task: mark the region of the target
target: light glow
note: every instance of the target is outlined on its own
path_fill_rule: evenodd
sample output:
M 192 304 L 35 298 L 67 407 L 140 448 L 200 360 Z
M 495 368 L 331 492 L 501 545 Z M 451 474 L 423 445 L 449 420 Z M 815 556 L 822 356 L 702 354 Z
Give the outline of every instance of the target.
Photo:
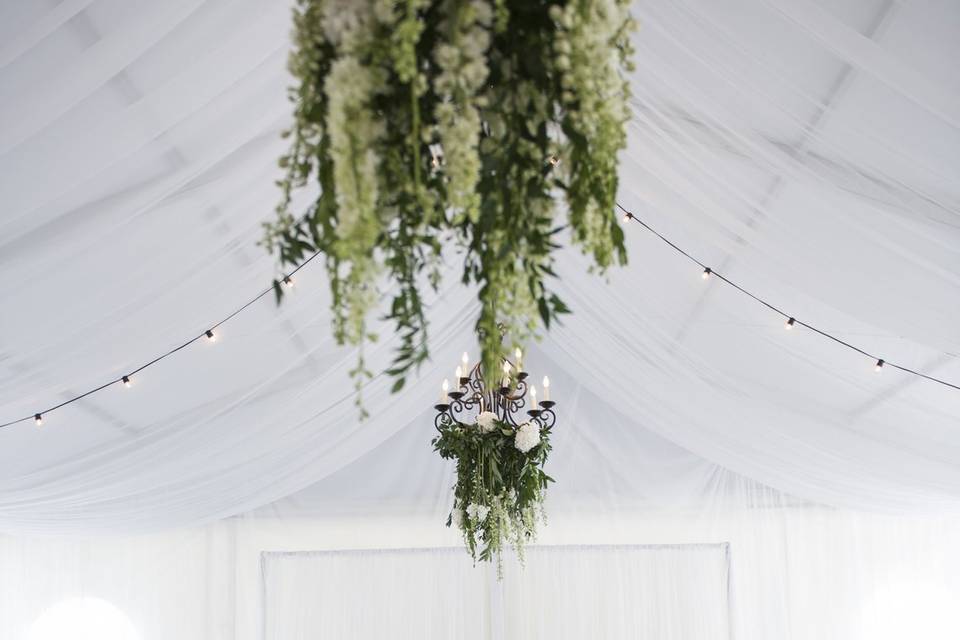
M 75 597 L 60 602 L 45 610 L 28 630 L 23 640 L 140 640 L 140 635 L 129 619 L 116 607 L 102 599 L 89 597 Z

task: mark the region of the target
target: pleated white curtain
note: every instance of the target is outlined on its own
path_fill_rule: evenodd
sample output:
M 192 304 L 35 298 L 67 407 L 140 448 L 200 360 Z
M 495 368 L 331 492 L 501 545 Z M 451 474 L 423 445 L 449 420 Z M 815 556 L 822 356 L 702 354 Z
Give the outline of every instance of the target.
M 666 640 L 710 638 L 814 640 L 953 640 L 960 631 L 960 613 L 954 605 L 960 597 L 960 522 L 946 518 L 886 516 L 803 505 L 765 489 L 743 485 L 736 501 L 730 492 L 711 509 L 649 509 L 631 516 L 622 511 L 552 517 L 523 570 L 507 557 L 504 581 L 497 584 L 492 566 L 473 567 L 452 533 L 434 519 L 381 514 L 349 517 L 244 517 L 194 529 L 139 537 L 85 539 L 0 537 L 0 637 L 16 640 L 61 640 L 28 636 L 46 609 L 82 596 L 108 602 L 128 617 L 140 640 L 262 640 L 266 638 L 351 637 L 424 637 L 584 637 L 601 628 L 608 638 L 658 637 Z

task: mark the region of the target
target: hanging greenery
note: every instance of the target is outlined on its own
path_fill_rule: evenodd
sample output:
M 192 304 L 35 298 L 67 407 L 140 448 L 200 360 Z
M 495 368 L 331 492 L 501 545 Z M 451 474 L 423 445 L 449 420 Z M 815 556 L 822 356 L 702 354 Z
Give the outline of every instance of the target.
M 453 421 L 437 426 L 440 435 L 433 439 L 434 448 L 442 458 L 456 460 L 457 479 L 454 489 L 454 504 L 446 524 L 460 529 L 468 552 L 474 560 L 491 561 L 496 557 L 498 574 L 502 576 L 502 554 L 506 541 L 511 544 L 522 563 L 525 544 L 535 538 L 537 525 L 545 517 L 543 503 L 545 490 L 552 479 L 543 469 L 551 449 L 549 439 L 550 427 L 543 428 L 535 421 L 515 426 L 501 420 L 495 413 L 486 411 L 479 414 L 474 425 Z
M 480 312 L 476 322 L 484 367 L 495 371 L 501 352 L 499 325 L 520 345 L 569 309 L 548 287 L 560 230 L 569 225 L 573 239 L 601 270 L 626 260 L 622 232 L 613 213 L 617 183 L 617 153 L 625 146 L 628 88 L 622 72 L 630 68 L 632 25 L 627 0 L 573 0 L 549 3 L 532 0 L 299 0 L 294 15 L 294 48 L 288 65 L 298 84 L 289 92 L 296 109 L 289 150 L 279 163 L 287 170 L 276 220 L 266 225 L 264 244 L 285 265 L 297 264 L 317 250 L 324 255 L 331 286 L 334 330 L 338 342 L 359 346 L 359 364 L 353 372 L 359 389 L 370 373 L 363 364 L 363 344 L 375 338 L 366 327 L 369 314 L 381 301 L 377 283 L 390 282 L 393 291 L 388 313 L 401 340 L 390 374 L 396 378 L 394 390 L 401 388 L 407 373 L 428 358 L 423 286 L 439 286 L 442 248 L 451 244 L 464 250 L 462 282 L 479 285 Z M 316 182 L 320 193 L 304 217 L 291 212 L 291 193 Z

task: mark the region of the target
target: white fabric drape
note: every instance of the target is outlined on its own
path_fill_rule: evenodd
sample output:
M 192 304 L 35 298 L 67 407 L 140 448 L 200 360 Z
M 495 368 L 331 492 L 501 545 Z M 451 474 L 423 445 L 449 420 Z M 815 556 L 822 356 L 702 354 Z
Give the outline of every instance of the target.
M 265 629 L 270 637 L 379 637 L 361 632 L 392 623 L 403 629 L 462 625 L 453 636 L 502 637 L 556 637 L 556 625 L 581 630 L 606 624 L 609 638 L 631 638 L 636 629 L 657 629 L 656 637 L 665 639 L 712 637 L 718 629 L 740 640 L 899 640 L 906 637 L 949 640 L 960 634 L 960 613 L 953 604 L 960 598 L 960 523 L 951 519 L 874 515 L 798 504 L 767 490 L 743 484 L 709 509 L 649 509 L 638 515 L 612 511 L 564 515 L 553 508 L 539 544 L 567 546 L 530 548 L 527 568 L 522 571 L 507 557 L 505 582 L 496 586 L 490 567 L 473 568 L 463 549 L 450 549 L 435 558 L 427 551 L 389 551 L 383 549 L 457 545 L 456 534 L 440 525 L 441 517 L 390 516 L 388 509 L 359 516 L 313 517 L 250 517 L 228 520 L 197 529 L 128 538 L 89 539 L 0 537 L 0 637 L 20 640 L 44 610 L 70 597 L 94 597 L 107 601 L 127 615 L 144 640 L 262 640 Z M 672 545 L 705 545 L 705 556 L 630 556 L 630 546 Z M 505 601 L 486 627 L 480 623 L 486 599 L 501 592 Z M 729 590 L 716 588 L 726 563 L 718 549 L 729 547 Z M 332 628 L 361 619 L 354 634 L 332 634 Z M 340 557 L 338 563 L 299 562 L 298 557 Z M 587 590 L 591 594 L 575 607 L 566 599 Z M 282 570 L 268 562 L 263 574 L 263 558 L 285 558 Z M 619 545 L 600 552 L 568 545 Z M 365 551 L 354 554 L 314 552 L 333 550 Z M 331 606 L 347 608 L 330 618 Z M 450 586 L 435 599 L 438 584 Z M 608 620 L 597 622 L 600 612 L 611 613 Z M 397 632 L 390 637 L 424 637 Z M 695 593 L 692 609 L 686 598 Z
M 671 3 L 639 3 L 633 120 L 621 170 L 623 204 L 706 262 L 801 318 L 894 361 L 955 381 L 960 379 L 960 248 L 957 105 L 960 87 L 948 72 L 958 44 L 947 27 L 960 21 L 954 4 L 853 3 L 829 6 L 744 0 L 726 5 L 686 0 Z M 143 5 L 101 0 L 50 9 L 13 3 L 7 7 L 0 72 L 0 183 L 5 207 L 0 223 L 0 408 L 4 417 L 25 416 L 134 367 L 204 328 L 269 283 L 275 268 L 254 242 L 276 199 L 274 159 L 284 146 L 278 132 L 290 116 L 283 90 L 289 6 L 215 0 Z M 549 373 L 567 390 L 590 389 L 589 405 L 563 417 L 597 433 L 607 402 L 627 417 L 597 445 L 610 460 L 640 455 L 630 433 L 642 426 L 713 463 L 805 499 L 849 507 L 891 510 L 955 510 L 960 489 L 960 393 L 891 370 L 874 376 L 871 361 L 803 331 L 783 332 L 781 319 L 717 282 L 702 283 L 694 269 L 635 224 L 627 229 L 632 263 L 604 284 L 586 273 L 572 251 L 560 257 L 558 287 L 576 312 L 528 358 L 534 374 Z M 346 373 L 354 356 L 331 345 L 322 265 L 311 265 L 298 276 L 295 294 L 277 310 L 267 299 L 225 325 L 217 345 L 197 344 L 135 377 L 133 389 L 113 388 L 46 416 L 43 431 L 27 423 L 0 431 L 0 530 L 28 532 L 145 530 L 205 522 L 265 505 L 321 480 L 409 425 L 427 426 L 432 395 L 460 351 L 468 349 L 472 296 L 455 283 L 457 257 L 451 253 L 448 283 L 430 306 L 434 360 L 398 396 L 387 393 L 388 379 L 374 379 L 364 395 L 373 419 L 358 425 Z M 389 327 L 377 326 L 383 338 L 370 355 L 375 370 L 389 359 Z M 608 502 L 602 494 L 582 494 L 585 501 Z M 617 466 L 623 478 L 643 472 Z

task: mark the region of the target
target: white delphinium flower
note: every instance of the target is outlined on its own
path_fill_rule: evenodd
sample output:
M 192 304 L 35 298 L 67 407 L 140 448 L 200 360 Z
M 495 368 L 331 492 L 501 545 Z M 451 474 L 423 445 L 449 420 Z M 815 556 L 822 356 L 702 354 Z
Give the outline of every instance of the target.
M 465 515 L 463 510 L 458 507 L 451 510 L 451 519 L 452 523 L 459 529 L 463 529 L 464 525 L 464 517 Z
M 447 177 L 447 196 L 451 209 L 474 221 L 478 219 L 480 202 L 476 189 L 481 167 L 478 150 L 481 121 L 478 109 L 483 104 L 478 94 L 489 74 L 486 55 L 491 39 L 489 31 L 493 16 L 490 4 L 482 0 L 473 0 L 467 3 L 455 4 L 456 12 L 447 18 L 450 22 L 445 32 L 448 38 L 438 43 L 434 51 L 434 59 L 441 71 L 434 80 L 434 90 L 440 99 L 434 113 L 440 139 L 446 158 L 443 170 Z
M 497 428 L 496 421 L 497 423 L 497 417 L 495 413 L 488 411 L 482 411 L 477 418 L 477 425 L 481 433 L 489 433 L 493 431 Z
M 515 447 L 522 452 L 526 453 L 536 446 L 540 443 L 540 434 L 539 427 L 533 423 L 528 422 L 521 425 L 518 429 L 515 435 Z
M 467 506 L 466 511 L 467 515 L 475 522 L 483 522 L 486 518 L 489 512 L 490 508 L 486 505 L 474 503 L 471 503 Z

